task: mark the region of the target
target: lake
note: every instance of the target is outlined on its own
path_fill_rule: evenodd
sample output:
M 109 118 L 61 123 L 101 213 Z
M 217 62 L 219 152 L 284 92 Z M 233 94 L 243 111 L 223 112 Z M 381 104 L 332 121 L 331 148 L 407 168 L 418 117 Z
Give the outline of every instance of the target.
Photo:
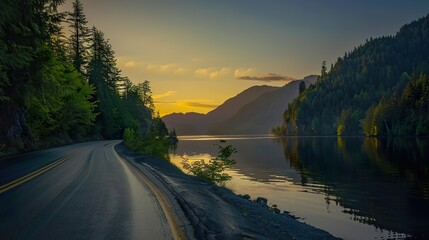
M 237 162 L 228 172 L 233 178 L 224 185 L 238 194 L 248 194 L 254 199 L 259 196 L 266 197 L 270 204 L 276 204 L 279 209 L 288 211 L 304 222 L 327 231 L 336 236 L 345 239 L 429 239 L 429 140 L 412 138 L 391 140 L 359 137 L 294 137 L 278 138 L 266 135 L 259 136 L 182 136 L 176 149 L 171 151 L 170 156 L 172 162 L 180 167 L 182 158 L 193 160 L 203 159 L 207 160 L 217 155 L 218 148 L 213 144 L 230 145 L 236 147 L 238 152 L 232 156 Z M 222 144 L 220 140 L 227 141 Z

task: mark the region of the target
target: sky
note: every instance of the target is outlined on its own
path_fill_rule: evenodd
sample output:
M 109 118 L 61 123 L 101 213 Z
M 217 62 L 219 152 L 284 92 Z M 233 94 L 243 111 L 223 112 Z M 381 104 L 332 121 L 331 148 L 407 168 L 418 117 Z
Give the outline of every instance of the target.
M 89 27 L 95 26 L 102 31 L 110 41 L 116 53 L 118 68 L 136 84 L 148 79 L 151 84 L 155 105 L 161 116 L 174 112 L 192 112 L 207 113 L 229 98 L 254 85 L 282 86 L 294 79 L 301 79 L 308 75 L 320 73 L 321 63 L 326 60 L 329 65 L 369 38 L 396 34 L 401 26 L 429 14 L 429 1 L 425 0 L 232 0 L 97 0 L 82 0 Z M 72 0 L 68 0 L 60 10 L 70 9 Z

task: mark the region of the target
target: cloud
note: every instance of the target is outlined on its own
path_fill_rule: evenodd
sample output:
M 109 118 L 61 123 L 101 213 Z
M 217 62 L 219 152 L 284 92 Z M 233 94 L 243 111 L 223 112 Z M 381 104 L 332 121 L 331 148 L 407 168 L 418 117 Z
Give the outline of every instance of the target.
M 187 69 L 179 67 L 178 69 L 177 67 L 176 71 L 175 69 L 173 73 L 176 75 L 182 75 L 187 73 L 188 71 Z
M 247 80 L 262 81 L 266 82 L 277 81 L 291 81 L 296 79 L 289 77 L 274 73 L 261 74 L 257 74 L 255 69 L 251 68 L 247 68 L 249 69 L 236 69 L 234 73 L 236 79 Z
M 143 62 L 137 60 L 131 57 L 125 56 L 120 56 L 116 58 L 117 63 L 119 68 L 126 69 L 140 68 L 145 65 L 143 63 Z
M 159 104 L 175 104 L 178 102 L 172 101 L 154 101 L 154 103 Z
M 166 92 L 161 94 L 153 95 L 152 97 L 154 100 L 167 97 L 170 96 L 171 96 L 175 95 L 176 91 L 168 91 Z
M 133 68 L 137 66 L 137 63 L 134 61 L 129 61 L 125 63 L 124 66 L 126 68 Z
M 196 70 L 194 72 L 196 76 L 201 77 L 212 79 L 215 79 L 224 77 L 228 76 L 230 72 L 230 68 L 224 67 L 220 68 L 200 68 Z
M 249 76 L 254 75 L 256 74 L 256 70 L 253 68 L 249 68 L 245 69 L 243 68 L 239 68 L 234 71 L 234 75 L 237 79 L 243 76 Z
M 175 64 L 166 64 L 162 65 L 156 64 L 150 64 L 146 66 L 146 68 L 147 70 L 152 72 L 165 73 L 172 72 L 173 70 L 177 68 Z
M 212 104 L 210 100 L 204 99 L 193 99 L 189 100 L 182 100 L 177 102 L 176 105 L 183 107 L 202 108 L 213 108 L 218 107 L 218 104 Z
M 267 74 L 255 76 L 244 76 L 238 77 L 238 79 L 247 80 L 263 81 L 267 82 L 276 81 L 291 81 L 295 79 L 293 78 L 273 73 L 269 73 Z
M 181 102 L 177 104 L 179 104 L 179 105 L 187 107 L 204 108 L 214 108 L 219 106 L 215 104 L 211 104 L 196 102 Z
M 178 75 L 182 75 L 187 73 L 189 71 L 185 68 L 181 67 L 176 64 L 150 64 L 146 65 L 146 70 L 153 73 L 171 74 Z
M 210 70 L 201 68 L 196 70 L 195 71 L 195 75 L 202 77 L 207 77 L 209 75 L 209 71 Z

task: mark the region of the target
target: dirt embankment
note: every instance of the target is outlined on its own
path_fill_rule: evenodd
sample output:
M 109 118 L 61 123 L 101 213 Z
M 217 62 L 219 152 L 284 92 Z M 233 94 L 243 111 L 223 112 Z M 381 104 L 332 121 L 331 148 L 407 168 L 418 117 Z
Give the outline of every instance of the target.
M 179 232 L 186 238 L 197 239 L 317 239 L 337 239 L 327 232 L 298 221 L 287 213 L 275 213 L 267 207 L 263 198 L 258 201 L 252 201 L 242 196 L 236 195 L 228 189 L 208 184 L 195 177 L 184 174 L 181 170 L 164 160 L 149 156 L 141 155 L 130 152 L 121 144 L 115 147 L 118 153 L 131 163 L 153 183 L 165 197 L 176 216 L 174 220 Z

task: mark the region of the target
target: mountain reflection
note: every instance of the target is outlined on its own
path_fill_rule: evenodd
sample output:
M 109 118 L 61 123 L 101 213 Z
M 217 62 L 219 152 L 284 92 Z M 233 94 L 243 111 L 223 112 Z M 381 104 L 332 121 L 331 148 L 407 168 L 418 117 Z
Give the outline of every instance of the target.
M 274 140 L 283 146 L 285 157 L 292 167 L 301 173 L 301 185 L 314 184 L 322 184 L 327 187 L 321 189 L 327 196 L 327 205 L 331 198 L 345 208 L 344 212 L 354 215 L 355 220 L 370 224 L 382 229 L 386 229 L 411 234 L 415 236 L 426 236 L 429 232 L 429 223 L 427 219 L 429 211 L 429 143 L 427 139 L 391 139 L 357 138 L 310 137 L 306 138 L 284 138 Z

